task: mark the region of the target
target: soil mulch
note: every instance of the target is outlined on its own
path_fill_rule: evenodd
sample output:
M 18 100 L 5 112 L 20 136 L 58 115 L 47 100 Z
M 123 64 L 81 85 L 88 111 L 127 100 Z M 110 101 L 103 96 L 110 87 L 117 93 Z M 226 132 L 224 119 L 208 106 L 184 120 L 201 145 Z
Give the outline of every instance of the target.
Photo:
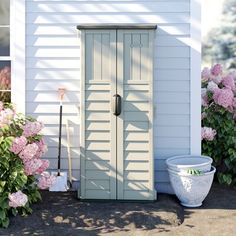
M 123 232 L 125 236 L 129 232 L 137 229 L 143 231 L 158 229 L 162 230 L 166 226 L 177 226 L 182 223 L 184 214 L 182 207 L 178 204 L 178 200 L 173 196 L 162 194 L 158 195 L 158 200 L 154 202 L 127 202 L 105 201 L 99 201 L 95 202 L 89 201 L 79 201 L 76 197 L 76 192 L 57 192 L 42 191 L 42 202 L 33 205 L 33 214 L 25 217 L 17 216 L 11 218 L 11 222 L 8 229 L 0 229 L 0 235 L 79 235 L 98 235 L 101 233 L 108 233 Z
M 154 202 L 125 202 L 107 201 L 87 202 L 79 201 L 76 196 L 76 192 L 71 192 L 59 193 L 44 191 L 42 193 L 43 201 L 38 203 L 33 206 L 33 214 L 26 217 L 17 216 L 11 218 L 11 222 L 8 229 L 0 229 L 0 235 L 57 235 L 61 236 L 74 235 L 78 236 L 95 235 L 143 236 L 152 235 L 159 235 L 170 236 L 175 235 L 180 236 L 185 235 L 204 236 L 223 235 L 230 236 L 235 235 L 236 209 L 236 191 L 235 189 L 214 184 L 208 196 L 200 208 L 185 208 L 180 205 L 178 200 L 174 195 L 158 194 L 158 200 Z

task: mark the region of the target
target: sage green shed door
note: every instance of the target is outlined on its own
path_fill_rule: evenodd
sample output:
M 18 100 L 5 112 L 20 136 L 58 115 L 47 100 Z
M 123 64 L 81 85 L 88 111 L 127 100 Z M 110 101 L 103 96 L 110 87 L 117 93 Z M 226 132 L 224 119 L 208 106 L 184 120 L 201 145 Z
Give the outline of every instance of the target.
M 135 29 L 137 30 L 122 30 L 122 29 L 110 30 L 106 29 L 100 30 L 81 30 L 82 44 L 82 55 L 81 106 L 81 198 L 86 199 L 155 200 L 156 196 L 154 189 L 153 139 L 152 127 L 153 117 L 152 93 L 153 69 L 153 30 Z M 121 97 L 120 103 L 114 98 L 114 94 Z M 122 111 L 114 116 L 116 107 L 119 111 L 119 105 Z
M 116 92 L 116 30 L 86 30 L 81 33 L 82 41 L 81 54 L 82 60 L 81 97 L 81 144 L 81 198 L 86 199 L 116 199 L 116 118 L 111 111 L 111 105 L 112 97 Z
M 119 30 L 117 37 L 117 92 L 122 98 L 122 111 L 121 115 L 117 117 L 117 199 L 124 199 L 153 200 L 156 196 L 154 189 L 154 175 L 153 152 L 153 130 L 152 126 L 153 118 L 153 95 L 152 91 L 153 87 L 153 34 L 154 30 Z

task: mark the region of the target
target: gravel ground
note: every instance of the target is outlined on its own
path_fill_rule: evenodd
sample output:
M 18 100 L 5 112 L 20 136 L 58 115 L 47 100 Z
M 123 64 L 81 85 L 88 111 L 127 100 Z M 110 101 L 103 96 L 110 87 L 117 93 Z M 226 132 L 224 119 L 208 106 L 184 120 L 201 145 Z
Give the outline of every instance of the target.
M 123 236 L 136 235 L 134 236 L 159 235 L 199 235 L 230 236 L 235 235 L 236 229 L 236 190 L 214 184 L 209 195 L 205 201 L 202 207 L 195 209 L 189 209 L 181 206 L 175 196 L 163 194 L 159 194 L 157 202 L 117 202 L 113 201 L 99 202 L 82 202 L 77 200 L 75 192 L 56 193 L 45 191 L 42 192 L 43 201 L 33 206 L 34 211 L 32 215 L 25 217 L 18 216 L 11 219 L 11 223 L 8 229 L 0 229 L 0 235 L 58 235 L 62 236 L 66 235 L 116 235 Z

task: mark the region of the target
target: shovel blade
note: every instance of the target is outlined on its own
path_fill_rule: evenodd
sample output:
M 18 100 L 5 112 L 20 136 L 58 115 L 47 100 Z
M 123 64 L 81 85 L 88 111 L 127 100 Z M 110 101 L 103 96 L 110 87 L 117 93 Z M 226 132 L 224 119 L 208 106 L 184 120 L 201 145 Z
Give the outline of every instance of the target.
M 58 175 L 57 177 L 57 172 L 52 172 L 52 175 L 56 176 L 56 180 L 54 184 L 49 188 L 49 191 L 56 192 L 66 192 L 68 190 L 67 181 L 67 173 L 65 172 L 61 172 L 59 177 Z

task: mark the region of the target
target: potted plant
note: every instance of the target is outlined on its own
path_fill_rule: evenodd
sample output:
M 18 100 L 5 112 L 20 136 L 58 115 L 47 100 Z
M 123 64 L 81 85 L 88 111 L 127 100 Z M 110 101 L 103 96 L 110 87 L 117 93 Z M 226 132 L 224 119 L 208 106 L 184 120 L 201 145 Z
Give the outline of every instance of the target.
M 215 171 L 216 171 L 215 167 L 211 166 L 212 162 L 212 158 L 205 156 L 183 155 L 181 156 L 177 156 L 169 158 L 166 161 L 167 166 L 171 184 L 177 197 L 178 197 L 182 205 L 188 207 L 197 207 L 201 206 L 203 201 L 207 195 L 211 187 Z
M 47 151 L 47 147 L 40 132 L 44 125 L 31 117 L 26 117 L 16 113 L 12 104 L 4 103 L 0 102 L 0 227 L 7 227 L 9 224 L 9 215 L 25 215 L 32 212 L 30 205 L 41 198 L 40 196 L 39 189 L 47 189 L 53 182 L 55 177 L 50 175 L 44 171 L 48 168 L 49 164 L 48 160 L 41 159 L 42 155 Z
M 172 187 L 173 188 L 176 195 L 180 201 L 183 206 L 190 207 L 197 207 L 201 206 L 203 201 L 209 192 L 210 189 L 213 181 L 214 174 L 216 170 L 212 165 L 210 171 L 206 171 L 204 172 L 200 170 L 194 169 L 188 169 L 186 172 L 182 171 L 175 171 L 172 169 L 168 169 L 170 180 Z

